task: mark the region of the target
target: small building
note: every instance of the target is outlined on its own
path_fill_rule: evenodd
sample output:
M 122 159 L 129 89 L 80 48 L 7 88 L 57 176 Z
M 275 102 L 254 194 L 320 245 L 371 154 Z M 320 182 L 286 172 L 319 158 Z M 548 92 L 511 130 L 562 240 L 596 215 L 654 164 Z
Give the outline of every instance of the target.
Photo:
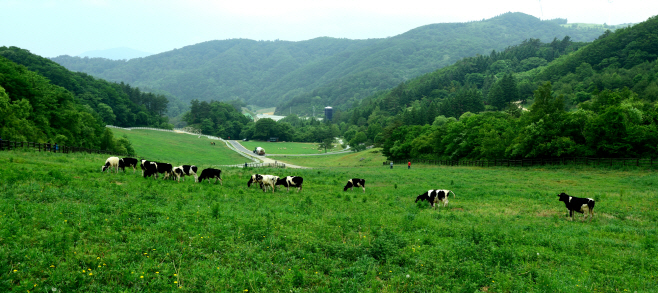
M 270 137 L 269 142 L 278 142 L 278 137 Z
M 331 121 L 333 116 L 333 108 L 328 106 L 324 108 L 325 119 L 327 119 L 327 121 Z

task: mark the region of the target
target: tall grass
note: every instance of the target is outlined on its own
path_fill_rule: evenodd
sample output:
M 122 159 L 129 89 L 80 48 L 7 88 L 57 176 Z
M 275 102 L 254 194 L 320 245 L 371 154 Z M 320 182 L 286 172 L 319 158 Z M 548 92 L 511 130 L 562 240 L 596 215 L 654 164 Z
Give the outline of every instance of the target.
M 99 173 L 106 156 L 79 154 L 58 154 L 13 151 L 0 153 L 0 275 L 1 292 L 139 292 L 179 291 L 184 292 L 263 292 L 287 291 L 328 292 L 436 292 L 560 292 L 627 291 L 652 292 L 658 290 L 656 249 L 658 212 L 656 207 L 658 176 L 654 171 L 631 170 L 435 167 L 413 168 L 363 167 L 302 170 L 272 169 L 223 169 L 224 185 L 145 179 L 131 173 Z M 301 193 L 280 191 L 267 193 L 245 186 L 250 173 L 304 176 L 304 189 Z M 564 190 L 570 195 L 597 198 L 594 220 L 590 223 L 566 221 L 566 208 L 555 196 Z M 431 188 L 447 188 L 456 191 L 447 208 L 431 210 L 426 203 L 414 203 L 415 196 Z M 367 191 L 342 192 L 347 179 L 355 177 L 365 178 Z

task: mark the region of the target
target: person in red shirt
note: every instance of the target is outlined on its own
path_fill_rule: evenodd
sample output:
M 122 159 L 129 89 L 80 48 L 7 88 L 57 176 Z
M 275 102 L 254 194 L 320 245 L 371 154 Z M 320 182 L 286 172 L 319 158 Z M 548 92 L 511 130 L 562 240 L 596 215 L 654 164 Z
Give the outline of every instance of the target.
M 408 169 L 410 169 L 411 163 L 409 160 L 408 165 Z

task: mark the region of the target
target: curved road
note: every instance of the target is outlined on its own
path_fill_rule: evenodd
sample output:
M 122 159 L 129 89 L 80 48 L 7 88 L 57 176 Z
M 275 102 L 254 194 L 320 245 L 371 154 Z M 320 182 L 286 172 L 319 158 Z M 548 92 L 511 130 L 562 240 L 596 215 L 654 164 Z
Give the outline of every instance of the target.
M 251 157 L 255 158 L 262 161 L 265 164 L 273 164 L 277 162 L 275 160 L 268 158 L 264 156 L 255 155 L 252 151 L 247 149 L 238 142 L 239 141 L 233 140 L 227 140 L 233 147 L 239 151 L 240 151 Z M 285 163 L 286 167 L 291 168 L 296 168 L 311 169 L 307 167 L 306 167 L 289 164 Z

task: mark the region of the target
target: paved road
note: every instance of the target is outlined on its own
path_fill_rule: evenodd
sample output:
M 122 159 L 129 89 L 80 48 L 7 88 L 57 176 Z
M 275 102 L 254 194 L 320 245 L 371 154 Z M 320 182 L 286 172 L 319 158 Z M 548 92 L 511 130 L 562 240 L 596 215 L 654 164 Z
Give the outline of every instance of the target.
M 264 156 L 260 156 L 255 154 L 251 151 L 247 149 L 238 142 L 240 141 L 232 140 L 227 140 L 230 144 L 238 150 L 250 156 L 262 161 L 265 164 L 273 164 L 277 162 L 276 160 L 271 159 Z M 285 164 L 287 168 L 294 168 L 311 169 L 307 167 L 306 167 L 289 164 L 285 163 L 287 164 Z M 242 165 L 237 166 L 240 167 L 244 165 Z

